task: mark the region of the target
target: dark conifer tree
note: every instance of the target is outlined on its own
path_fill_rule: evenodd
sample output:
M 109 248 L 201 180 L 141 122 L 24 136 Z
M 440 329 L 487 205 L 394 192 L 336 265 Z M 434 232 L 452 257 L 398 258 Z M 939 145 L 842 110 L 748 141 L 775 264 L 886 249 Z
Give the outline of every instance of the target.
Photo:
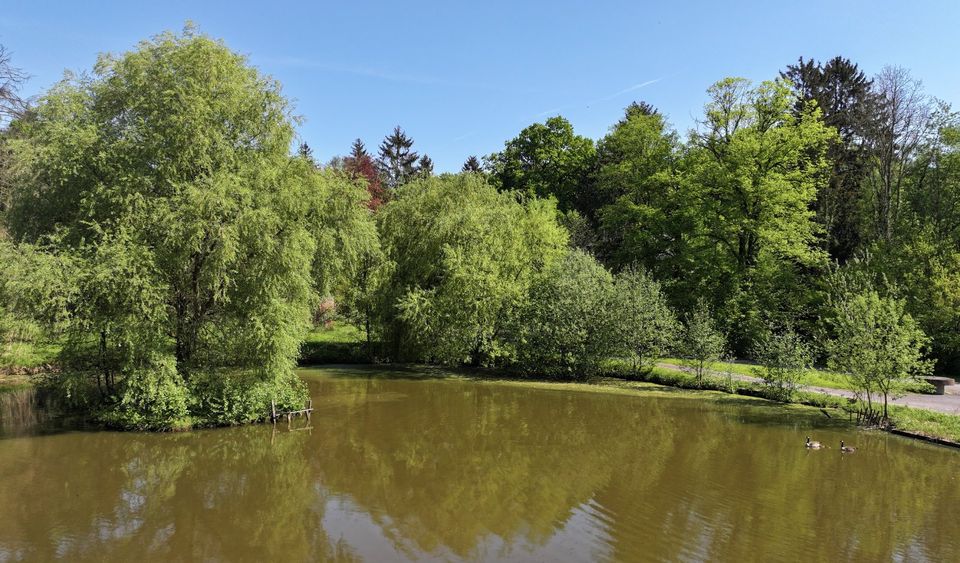
M 297 153 L 301 157 L 306 159 L 313 160 L 313 152 L 311 147 L 305 142 L 300 142 Z
M 872 83 L 858 67 L 848 59 L 836 57 L 824 64 L 800 58 L 797 64 L 788 66 L 781 76 L 791 81 L 798 96 L 798 105 L 815 100 L 823 113 L 824 122 L 838 131 L 838 141 L 829 149 L 828 156 L 833 163 L 830 181 L 818 196 L 816 204 L 817 219 L 826 229 L 826 246 L 831 257 L 841 262 L 848 260 L 860 245 L 862 230 L 858 217 L 863 195 L 862 188 L 867 171 L 869 138 L 873 131 L 879 100 L 872 88 Z
M 424 154 L 424 155 L 420 157 L 417 169 L 419 175 L 425 177 L 429 177 L 433 175 L 434 167 L 432 160 L 428 155 Z
M 413 139 L 407 136 L 400 127 L 396 126 L 393 132 L 384 139 L 379 148 L 379 164 L 384 186 L 390 190 L 395 189 L 410 180 L 417 173 L 418 154 L 412 150 Z
M 351 145 L 351 151 L 350 156 L 356 159 L 360 159 L 365 157 L 369 158 L 370 156 L 366 150 L 364 144 L 361 139 L 357 138 Z
M 462 170 L 464 172 L 482 173 L 482 168 L 481 164 L 479 160 L 476 156 L 472 155 L 467 158 L 467 159 L 463 165 Z

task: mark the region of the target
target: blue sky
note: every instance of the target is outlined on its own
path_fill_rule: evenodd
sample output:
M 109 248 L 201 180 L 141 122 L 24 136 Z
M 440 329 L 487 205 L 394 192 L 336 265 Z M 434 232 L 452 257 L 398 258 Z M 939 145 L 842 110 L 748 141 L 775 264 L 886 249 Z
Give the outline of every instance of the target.
M 123 52 L 140 40 L 165 30 L 180 30 L 187 19 L 250 58 L 252 64 L 281 81 L 304 121 L 298 132 L 321 159 L 348 152 L 351 141 L 359 136 L 371 150 L 398 123 L 416 140 L 415 148 L 432 156 L 439 170 L 457 170 L 469 154 L 483 155 L 498 150 L 525 126 L 559 113 L 570 119 L 578 133 L 599 139 L 632 100 L 646 100 L 660 109 L 682 133 L 692 127 L 704 104 L 706 87 L 726 75 L 766 80 L 802 55 L 819 60 L 842 54 L 872 75 L 888 63 L 908 67 L 930 93 L 960 107 L 960 32 L 960 1 L 864 1 L 856 0 L 652 2 L 507 2 L 359 2 L 184 2 L 56 2 L 7 0 L 0 12 L 0 42 L 13 52 L 15 64 L 33 75 L 26 93 L 39 94 L 60 78 L 64 70 L 90 70 L 99 52 Z

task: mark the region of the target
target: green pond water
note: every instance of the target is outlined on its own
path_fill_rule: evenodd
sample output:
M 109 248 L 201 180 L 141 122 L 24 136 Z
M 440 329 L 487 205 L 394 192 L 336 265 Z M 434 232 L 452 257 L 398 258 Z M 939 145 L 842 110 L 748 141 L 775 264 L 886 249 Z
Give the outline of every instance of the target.
M 396 560 L 539 561 L 960 561 L 960 452 L 875 432 L 862 432 L 812 411 L 801 414 L 770 404 L 527 387 L 501 383 L 425 377 L 420 371 L 303 370 L 316 408 L 311 421 L 201 431 L 178 434 L 148 434 L 69 430 L 23 393 L 0 396 L 0 561 L 392 561 Z M 810 452 L 802 446 L 808 434 L 833 448 Z M 856 454 L 844 455 L 838 449 L 841 438 L 858 447 Z

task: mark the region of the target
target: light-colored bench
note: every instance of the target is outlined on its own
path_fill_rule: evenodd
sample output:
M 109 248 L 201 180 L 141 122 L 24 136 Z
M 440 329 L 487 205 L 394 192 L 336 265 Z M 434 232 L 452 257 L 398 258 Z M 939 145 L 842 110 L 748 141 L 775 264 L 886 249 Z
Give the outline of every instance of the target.
M 955 385 L 956 381 L 953 379 L 948 377 L 934 376 L 929 376 L 921 378 L 935 387 L 937 396 L 945 394 L 944 388 L 951 385 Z

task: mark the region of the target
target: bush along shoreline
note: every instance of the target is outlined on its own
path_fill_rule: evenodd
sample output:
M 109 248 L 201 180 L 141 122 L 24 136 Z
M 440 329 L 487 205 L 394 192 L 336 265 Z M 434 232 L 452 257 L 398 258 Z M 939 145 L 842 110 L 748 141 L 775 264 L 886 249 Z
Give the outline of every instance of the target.
M 712 367 L 727 357 L 755 359 L 763 396 L 791 403 L 813 364 L 825 366 L 863 399 L 853 406 L 857 421 L 867 426 L 947 428 L 950 422 L 900 410 L 891 400 L 930 373 L 960 367 L 960 229 L 960 207 L 940 204 L 960 199 L 960 114 L 933 101 L 903 69 L 886 68 L 872 80 L 848 59 L 801 62 L 760 83 L 729 76 L 708 87 L 699 124 L 684 139 L 654 106 L 635 100 L 600 140 L 582 136 L 560 115 L 527 126 L 492 155 L 468 158 L 460 171 L 436 173 L 432 161 L 399 125 L 372 152 L 357 138 L 347 155 L 321 162 L 298 136 L 299 118 L 280 84 L 226 45 L 188 25 L 182 32 L 160 33 L 124 53 L 102 55 L 90 71 L 67 75 L 43 94 L 18 106 L 0 128 L 0 366 L 59 366 L 49 379 L 76 409 L 114 428 L 168 430 L 255 422 L 272 409 L 298 410 L 308 396 L 295 370 L 299 362 L 406 363 L 488 369 L 533 379 L 590 380 L 607 372 L 611 358 L 624 358 L 621 377 L 672 379 L 656 370 L 656 359 L 679 354 L 696 388 L 713 386 Z M 907 125 L 888 120 L 906 114 L 923 117 Z M 889 185 L 903 186 L 891 202 Z

